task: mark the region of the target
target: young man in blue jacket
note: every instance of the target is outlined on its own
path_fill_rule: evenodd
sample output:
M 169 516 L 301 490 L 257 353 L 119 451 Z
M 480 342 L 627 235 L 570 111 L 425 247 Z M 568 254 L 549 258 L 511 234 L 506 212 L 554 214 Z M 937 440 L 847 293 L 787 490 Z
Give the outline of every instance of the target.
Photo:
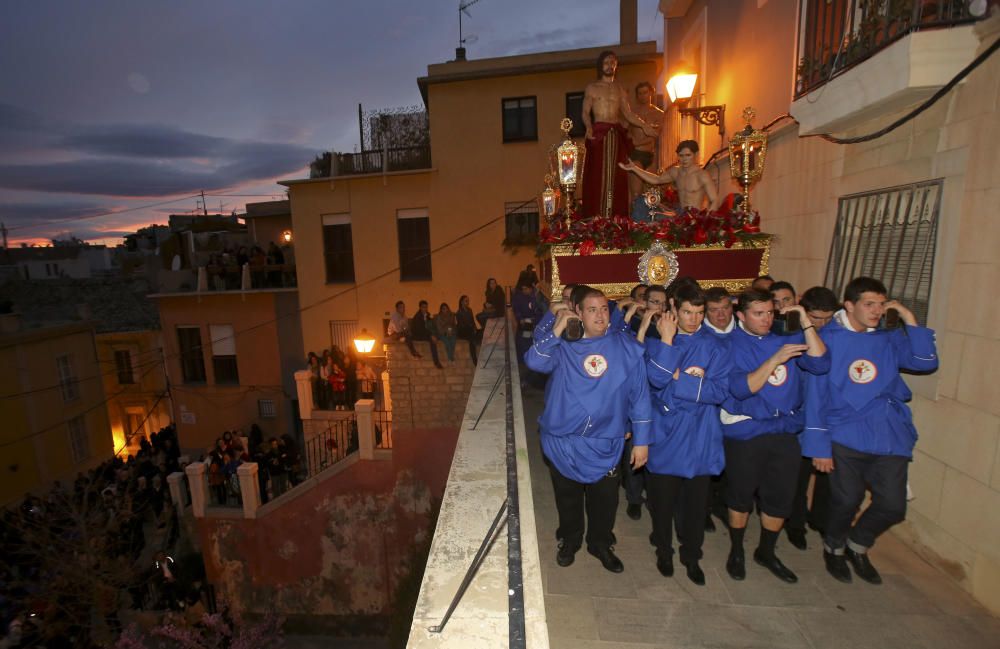
M 905 518 L 907 473 L 917 435 L 909 408 L 905 404 L 912 396 L 899 371 L 932 372 L 939 366 L 933 330 L 918 326 L 915 315 L 895 300 L 888 300 L 886 287 L 876 279 L 859 276 L 845 287 L 844 307 L 821 333 L 832 357 L 830 374 L 810 383 L 806 431 L 803 435 L 803 454 L 812 458 L 816 470 L 830 474 L 830 511 L 824 531 L 824 559 L 828 572 L 842 583 L 851 581 L 850 563 L 858 577 L 875 585 L 882 581 L 866 554 L 880 534 Z M 878 328 L 882 316 L 894 308 L 904 326 L 892 329 Z M 864 498 L 866 485 L 872 490 L 871 504 L 852 526 L 852 522 Z
M 653 522 L 653 540 L 657 550 L 657 568 L 664 577 L 673 576 L 672 541 L 676 503 L 681 511 L 677 518 L 681 562 L 686 568 L 688 578 L 697 585 L 705 585 L 705 575 L 699 565 L 702 554 L 711 477 L 720 473 L 724 467 L 723 434 L 719 413 L 721 404 L 728 395 L 729 358 L 725 343 L 703 324 L 706 299 L 700 289 L 682 285 L 673 296 L 674 307 L 661 314 L 656 323 L 659 337 L 645 340 L 647 355 L 647 373 L 652 387 L 654 420 L 647 467 L 647 490 Z M 648 311 L 639 330 L 643 332 L 651 316 Z
M 802 306 L 794 305 L 784 308 L 783 313 L 798 311 L 803 331 L 789 336 L 779 336 L 772 333 L 774 306 L 769 292 L 750 290 L 740 296 L 737 310 L 738 326 L 728 338 L 732 367 L 729 377 L 729 396 L 723 404 L 721 416 L 723 424 L 731 546 L 725 569 L 737 581 L 745 578 L 743 536 L 757 495 L 761 514 L 761 535 L 753 559 L 786 583 L 795 583 L 798 577 L 774 555 L 775 544 L 785 520 L 791 514 L 802 453 L 798 437 L 804 426 L 805 373 L 822 374 L 829 370 L 830 356 Z
M 539 421 L 542 450 L 549 464 L 559 519 L 557 564 L 564 567 L 571 564 L 584 539 L 585 511 L 587 552 L 598 558 L 608 571 L 619 573 L 625 568 L 612 549 L 612 533 L 618 504 L 619 464 L 624 444 L 625 431 L 631 430 L 633 438 L 632 466 L 637 470 L 646 463 L 650 430 L 650 402 L 643 349 L 631 336 L 620 329 L 609 329 L 611 321 L 607 298 L 598 289 L 577 287 L 580 296 L 573 310 L 560 309 L 550 330 L 539 332 L 539 337 L 525 355 L 525 363 L 530 369 L 550 375 L 545 396 L 545 407 Z M 572 316 L 582 320 L 584 338 L 568 343 L 561 336 Z

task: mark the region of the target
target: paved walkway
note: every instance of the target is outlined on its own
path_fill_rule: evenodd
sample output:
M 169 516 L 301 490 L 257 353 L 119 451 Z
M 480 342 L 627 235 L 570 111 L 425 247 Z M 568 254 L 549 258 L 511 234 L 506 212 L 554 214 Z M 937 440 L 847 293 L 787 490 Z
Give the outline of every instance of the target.
M 524 390 L 524 405 L 551 649 L 753 648 L 784 649 L 983 649 L 1000 647 L 1000 623 L 944 575 L 887 533 L 872 552 L 873 562 L 883 575 L 884 584 L 876 587 L 857 580 L 851 585 L 840 584 L 824 571 L 818 535 L 810 531 L 808 551 L 797 551 L 782 534 L 777 548 L 780 559 L 799 575 L 799 584 L 785 585 L 749 559 L 758 534 L 754 521 L 747 537 L 747 580 L 736 583 L 725 573 L 724 564 L 729 545 L 725 529 L 707 534 L 702 565 L 708 581 L 702 588 L 690 583 L 675 556 L 676 576 L 666 580 L 655 569 L 655 553 L 648 541 L 651 525 L 646 510 L 639 522 L 626 517 L 623 491 L 615 530 L 618 541 L 616 552 L 626 566 L 623 574 L 608 573 L 583 548 L 572 566 L 561 568 L 555 563 L 556 545 L 554 534 L 557 520 L 549 475 L 542 461 L 535 423 L 543 403 L 540 390 Z

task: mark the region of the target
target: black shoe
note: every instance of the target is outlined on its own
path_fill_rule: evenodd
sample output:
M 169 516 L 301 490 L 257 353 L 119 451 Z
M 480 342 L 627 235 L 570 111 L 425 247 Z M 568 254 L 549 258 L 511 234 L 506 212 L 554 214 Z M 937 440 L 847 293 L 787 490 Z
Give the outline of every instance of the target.
M 444 369 L 443 365 L 439 363 L 435 363 L 435 367 L 438 369 Z
M 786 527 L 786 534 L 791 544 L 799 550 L 807 550 L 806 534 L 805 530 L 794 530 Z
M 674 573 L 674 567 L 672 558 L 668 557 L 658 557 L 656 566 L 661 575 L 665 577 L 673 577 Z
M 704 573 L 696 561 L 685 564 L 687 576 L 693 583 L 700 586 L 704 586 L 706 582 Z
M 882 583 L 882 579 L 880 575 L 869 560 L 867 553 L 859 553 L 855 552 L 849 548 L 846 548 L 845 553 L 846 557 L 850 563 L 856 575 L 863 580 L 869 583 L 877 585 Z
M 759 550 L 755 550 L 754 555 L 754 560 L 757 564 L 766 568 L 773 574 L 781 580 L 787 583 L 796 583 L 798 580 L 797 576 L 789 569 L 775 556 L 766 557 L 761 554 Z
M 610 547 L 598 549 L 588 547 L 588 552 L 599 560 L 604 568 L 609 571 L 615 573 L 620 573 L 624 571 L 624 567 L 622 562 L 614 553 Z
M 575 554 L 577 550 L 564 543 L 560 543 L 556 558 L 558 566 L 567 567 L 574 563 L 575 558 Z
M 626 511 L 629 518 L 633 520 L 640 520 L 642 515 L 642 509 L 641 504 L 628 504 Z
M 648 538 L 650 545 L 655 547 L 656 545 L 654 534 L 651 531 Z
M 706 516 L 704 528 L 705 532 L 716 532 L 716 526 L 710 513 Z
M 852 583 L 852 578 L 851 572 L 847 564 L 847 559 L 845 555 L 836 555 L 824 549 L 823 555 L 827 572 L 837 580 L 843 583 Z
M 730 551 L 726 564 L 726 570 L 730 577 L 735 580 L 740 581 L 744 580 L 746 576 L 745 565 L 745 557 L 743 552 L 735 553 Z

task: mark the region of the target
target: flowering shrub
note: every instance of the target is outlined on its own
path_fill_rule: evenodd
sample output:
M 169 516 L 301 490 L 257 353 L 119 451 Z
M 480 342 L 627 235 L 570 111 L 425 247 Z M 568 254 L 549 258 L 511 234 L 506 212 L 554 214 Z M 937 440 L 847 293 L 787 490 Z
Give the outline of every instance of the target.
M 668 249 L 689 247 L 699 245 L 722 245 L 729 248 L 738 242 L 751 242 L 766 238 L 759 229 L 760 217 L 755 211 L 749 214 L 740 211 L 728 210 L 710 210 L 688 208 L 678 213 L 668 214 L 663 218 L 647 222 L 637 222 L 626 216 L 580 218 L 578 213 L 572 214 L 568 228 L 564 220 L 554 220 L 551 226 L 543 227 L 539 235 L 541 252 L 545 247 L 560 244 L 570 244 L 582 255 L 590 255 L 596 248 L 627 250 L 647 249 L 654 241 L 659 241 Z

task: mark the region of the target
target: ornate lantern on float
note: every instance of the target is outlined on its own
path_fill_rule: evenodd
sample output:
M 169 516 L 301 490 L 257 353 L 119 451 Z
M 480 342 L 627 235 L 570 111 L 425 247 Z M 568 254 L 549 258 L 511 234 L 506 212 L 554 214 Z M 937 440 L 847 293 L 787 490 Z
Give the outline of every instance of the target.
M 583 161 L 585 154 L 584 148 L 576 144 L 571 138 L 569 133 L 573 126 L 572 120 L 568 118 L 563 118 L 560 123 L 560 128 L 564 134 L 564 140 L 556 149 L 556 170 L 558 181 L 563 190 L 565 223 L 568 228 L 575 201 L 574 196 L 576 186 L 580 183 Z
M 741 115 L 746 122 L 745 128 L 733 135 L 729 144 L 731 175 L 743 187 L 743 201 L 741 207 L 742 211 L 748 214 L 751 212 L 750 197 L 750 185 L 761 177 L 764 169 L 768 135 L 766 131 L 754 129 L 751 124 L 755 116 L 754 108 L 746 107 Z
M 542 191 L 540 201 L 541 213 L 546 217 L 546 223 L 551 224 L 552 219 L 554 218 L 558 210 L 559 194 L 558 190 L 553 189 L 552 185 L 553 181 L 553 174 L 550 173 L 545 175 L 545 182 L 546 188 Z

